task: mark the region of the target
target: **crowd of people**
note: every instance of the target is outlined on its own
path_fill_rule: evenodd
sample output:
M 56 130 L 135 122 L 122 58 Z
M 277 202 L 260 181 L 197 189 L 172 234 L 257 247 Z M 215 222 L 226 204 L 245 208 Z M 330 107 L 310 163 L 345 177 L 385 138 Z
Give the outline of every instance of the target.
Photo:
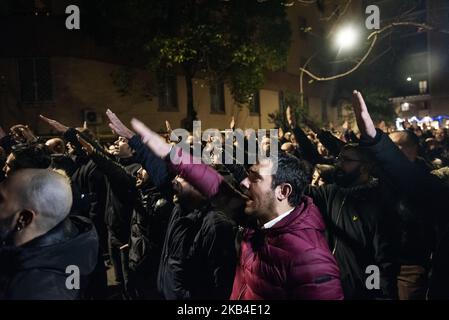
M 106 112 L 110 128 L 118 137 L 113 144 L 101 144 L 86 126 L 73 128 L 41 115 L 40 119 L 61 135 L 46 140 L 36 136 L 27 125 L 14 125 L 8 132 L 0 131 L 0 161 L 3 168 L 0 179 L 0 299 L 109 299 L 108 269 L 112 267 L 114 280 L 120 288 L 120 298 L 134 300 L 218 300 L 290 299 L 321 300 L 388 299 L 415 300 L 449 299 L 449 217 L 446 199 L 449 194 L 449 137 L 447 129 L 423 129 L 414 123 L 404 122 L 401 131 L 376 128 L 360 92 L 353 91 L 353 107 L 359 133 L 354 133 L 345 122 L 339 132 L 317 127 L 307 119 L 300 124 L 289 106 L 286 111 L 287 127 L 281 128 L 279 136 L 260 140 L 259 149 L 277 156 L 260 158 L 256 163 L 194 162 L 191 153 L 180 147 L 166 135 L 157 134 L 135 118 L 128 127 L 110 109 Z M 249 150 L 246 141 L 241 146 L 235 141 L 233 153 L 242 148 L 248 160 Z M 278 139 L 278 151 L 270 150 L 270 139 Z

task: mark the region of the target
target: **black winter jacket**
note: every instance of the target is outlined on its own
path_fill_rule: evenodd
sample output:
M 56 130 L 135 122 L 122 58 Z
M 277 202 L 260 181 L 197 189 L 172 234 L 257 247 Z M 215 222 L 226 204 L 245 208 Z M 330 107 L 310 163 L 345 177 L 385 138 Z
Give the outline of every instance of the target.
M 80 299 L 88 286 L 89 278 L 97 263 L 98 251 L 98 237 L 92 224 L 84 217 L 71 216 L 65 220 L 47 233 L 19 247 L 4 247 L 0 249 L 0 300 L 69 300 Z M 69 266 L 76 266 L 79 270 L 80 278 L 79 289 L 68 289 L 66 283 L 75 285 L 76 281 L 69 278 L 72 274 L 76 276 L 75 271 L 70 271 Z
M 158 289 L 166 299 L 173 300 L 200 299 L 204 300 L 219 299 L 228 299 L 231 293 L 237 259 L 236 255 L 235 240 L 237 230 L 231 220 L 222 213 L 218 212 L 207 206 L 189 213 L 184 212 L 178 204 L 172 213 L 166 234 L 158 276 Z
M 394 213 L 389 196 L 382 193 L 377 181 L 372 181 L 366 185 L 348 188 L 343 188 L 334 184 L 317 187 L 309 187 L 306 193 L 313 198 L 314 202 L 319 208 L 324 218 L 326 225 L 326 233 L 330 248 L 337 260 L 340 270 L 345 299 L 397 298 L 396 279 L 399 269 L 397 261 L 398 243 L 398 220 Z M 366 268 L 371 265 L 379 266 L 380 275 L 380 290 L 368 290 L 366 286 L 366 280 L 370 273 L 366 273 Z
M 377 134 L 374 140 L 361 139 L 361 144 L 370 151 L 373 157 L 386 175 L 394 184 L 401 194 L 407 197 L 408 203 L 413 207 L 415 212 L 430 223 L 436 226 L 436 237 L 435 250 L 431 264 L 432 271 L 428 296 L 431 299 L 449 299 L 449 275 L 447 271 L 449 268 L 449 212 L 447 208 L 447 198 L 449 194 L 449 189 L 440 182 L 438 178 L 425 171 L 418 165 L 408 160 L 405 156 L 386 134 L 378 129 Z
M 165 299 L 173 300 L 190 299 L 228 299 L 231 293 L 237 258 L 235 242 L 237 228 L 230 218 L 221 212 L 214 209 L 210 204 L 206 203 L 202 208 L 198 208 L 190 212 L 186 212 L 177 204 L 172 211 L 166 232 L 158 275 L 158 289 Z M 148 172 L 152 181 L 167 201 L 172 201 L 173 195 L 171 184 L 172 177 L 164 160 L 158 157 L 140 141 L 140 137 L 136 136 L 129 141 L 130 145 L 136 152 L 136 157 Z

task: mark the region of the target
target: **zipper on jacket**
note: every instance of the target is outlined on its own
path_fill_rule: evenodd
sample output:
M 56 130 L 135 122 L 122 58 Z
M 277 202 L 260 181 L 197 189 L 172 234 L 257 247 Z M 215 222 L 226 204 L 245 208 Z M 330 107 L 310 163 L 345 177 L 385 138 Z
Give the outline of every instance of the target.
M 336 223 L 336 227 L 338 227 L 338 224 L 342 214 L 342 210 L 346 201 L 347 197 L 347 195 L 346 194 L 343 200 L 341 205 L 337 216 Z M 336 238 L 334 247 L 331 254 L 335 256 L 335 253 L 337 248 L 338 242 L 338 238 Z

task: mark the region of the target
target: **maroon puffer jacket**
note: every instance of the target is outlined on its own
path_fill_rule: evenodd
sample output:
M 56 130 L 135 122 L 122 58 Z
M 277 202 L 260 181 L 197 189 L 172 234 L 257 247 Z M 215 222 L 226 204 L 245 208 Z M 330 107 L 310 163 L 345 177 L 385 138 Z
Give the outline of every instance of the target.
M 328 300 L 343 299 L 343 293 L 339 277 L 339 269 L 335 259 L 331 253 L 324 235 L 325 225 L 319 210 L 313 203 L 312 198 L 304 197 L 304 202 L 288 215 L 269 229 L 257 231 L 246 229 L 241 246 L 240 262 L 237 267 L 231 299 L 253 300 L 252 299 L 304 299 L 308 300 L 323 299 Z M 204 164 L 192 164 L 190 156 L 177 149 L 177 164 L 168 163 L 172 170 L 179 174 L 192 184 L 203 194 L 209 197 L 214 197 L 219 191 L 223 179 L 215 170 Z
M 301 299 L 312 300 L 323 299 L 327 300 L 343 299 L 343 293 L 340 282 L 338 266 L 328 247 L 327 242 L 323 234 L 325 226 L 319 211 L 310 198 L 305 197 L 305 201 L 292 212 L 272 227 L 258 232 L 262 232 L 262 244 L 257 247 L 258 237 L 254 230 L 246 230 L 241 248 L 240 261 L 236 271 L 231 299 L 249 300 L 268 299 Z

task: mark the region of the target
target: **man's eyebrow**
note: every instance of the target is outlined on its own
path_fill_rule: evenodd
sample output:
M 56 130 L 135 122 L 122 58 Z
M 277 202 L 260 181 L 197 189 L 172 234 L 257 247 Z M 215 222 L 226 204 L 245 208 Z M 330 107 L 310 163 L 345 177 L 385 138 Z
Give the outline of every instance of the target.
M 249 172 L 250 174 L 254 174 L 257 178 L 261 178 L 261 176 L 259 172 L 251 168 L 250 167 Z

